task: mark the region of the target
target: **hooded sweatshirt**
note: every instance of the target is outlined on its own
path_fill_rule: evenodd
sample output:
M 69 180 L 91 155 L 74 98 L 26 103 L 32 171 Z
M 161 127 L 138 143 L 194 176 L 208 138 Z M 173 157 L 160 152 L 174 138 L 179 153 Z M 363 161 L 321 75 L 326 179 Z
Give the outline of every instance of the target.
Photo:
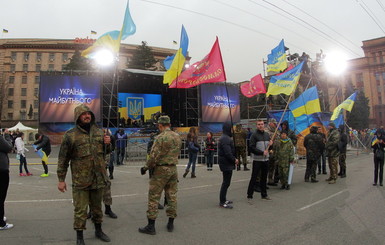
M 231 128 L 232 126 L 230 122 L 225 122 L 222 127 L 223 133 L 219 140 L 218 144 L 218 148 L 219 166 L 221 171 L 231 171 L 235 169 L 235 151 L 234 144 L 232 139 L 232 135 Z

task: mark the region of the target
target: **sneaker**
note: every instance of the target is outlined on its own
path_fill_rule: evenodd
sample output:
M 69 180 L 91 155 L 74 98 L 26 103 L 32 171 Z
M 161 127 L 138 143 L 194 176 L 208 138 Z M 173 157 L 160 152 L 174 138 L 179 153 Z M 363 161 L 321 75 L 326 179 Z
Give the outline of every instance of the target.
M 222 203 L 221 202 L 220 207 L 230 209 L 234 208 L 233 207 L 232 205 L 224 203 Z
M 233 204 L 233 201 L 229 200 L 227 200 L 226 199 L 225 204 Z
M 12 224 L 6 223 L 6 225 L 2 227 L 0 227 L 0 230 L 7 230 L 13 228 L 14 225 Z
M 311 183 L 318 183 L 319 181 L 315 179 L 313 179 L 312 178 Z
M 273 200 L 268 196 L 264 197 L 262 197 L 262 200 L 264 200 L 268 201 Z
M 27 173 L 27 176 L 32 176 L 34 174 L 30 173 Z
M 254 204 L 253 199 L 254 198 L 247 198 L 247 201 L 249 205 L 253 205 Z
M 290 185 L 287 185 L 286 188 L 286 190 L 290 190 Z
M 377 186 L 377 183 L 373 183 L 373 186 Z
M 3 220 L 5 223 L 7 220 L 7 219 L 4 215 Z
M 48 177 L 49 176 L 48 172 L 47 174 L 44 173 L 39 176 L 41 177 Z M 31 173 L 31 175 L 32 175 L 32 174 Z
M 26 174 L 22 173 L 20 173 L 19 176 L 26 176 Z

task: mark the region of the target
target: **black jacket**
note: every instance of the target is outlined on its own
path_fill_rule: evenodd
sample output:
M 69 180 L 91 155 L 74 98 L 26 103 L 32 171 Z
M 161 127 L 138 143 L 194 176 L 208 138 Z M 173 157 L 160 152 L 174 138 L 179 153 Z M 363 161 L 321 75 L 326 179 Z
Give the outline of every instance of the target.
M 227 122 L 223 124 L 223 133 L 219 140 L 218 144 L 218 148 L 219 166 L 221 171 L 231 171 L 235 169 L 235 150 L 234 143 L 231 137 L 232 136 L 231 129 L 231 123 Z
M 35 145 L 38 147 L 36 148 L 37 150 L 41 149 L 45 152 L 47 156 L 49 156 L 51 152 L 51 145 L 50 140 L 47 135 L 42 135 L 41 139 L 34 142 L 34 146 Z
M 8 172 L 9 170 L 9 162 L 8 153 L 11 152 L 12 148 L 13 148 L 12 143 L 11 141 L 7 141 L 1 134 L 0 136 L 0 171 L 3 172 Z
M 267 149 L 271 149 L 271 145 L 269 148 L 268 144 L 269 146 L 270 137 L 268 133 L 264 131 L 261 131 L 257 129 L 252 135 L 250 139 L 249 150 L 253 155 L 253 161 L 268 161 L 269 159 L 269 155 L 265 156 L 264 155 L 264 151 Z
M 338 144 L 338 146 L 340 153 L 346 153 L 347 149 L 348 139 L 347 134 L 345 132 L 343 124 L 342 126 L 341 124 L 339 128 L 340 134 L 340 140 Z

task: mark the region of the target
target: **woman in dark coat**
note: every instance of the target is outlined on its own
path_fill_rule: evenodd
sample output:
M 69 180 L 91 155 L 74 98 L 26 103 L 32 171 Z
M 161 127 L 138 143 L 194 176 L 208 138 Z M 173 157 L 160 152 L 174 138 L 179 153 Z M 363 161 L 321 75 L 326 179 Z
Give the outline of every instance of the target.
M 9 183 L 9 162 L 8 153 L 12 151 L 13 147 L 11 140 L 7 141 L 4 137 L 5 136 L 0 135 L 0 230 L 5 230 L 13 228 L 13 224 L 6 223 L 6 219 L 4 216 L 4 205 L 7 194 Z

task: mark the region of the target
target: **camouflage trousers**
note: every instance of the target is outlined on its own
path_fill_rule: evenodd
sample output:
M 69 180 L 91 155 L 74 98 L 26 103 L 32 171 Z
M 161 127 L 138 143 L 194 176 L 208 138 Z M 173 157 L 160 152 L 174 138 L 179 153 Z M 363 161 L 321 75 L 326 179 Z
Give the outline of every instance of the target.
M 111 181 L 109 180 L 107 180 L 107 182 L 103 192 L 103 202 L 106 206 L 107 205 L 111 206 L 112 204 L 111 186 Z
M 284 186 L 288 185 L 288 181 L 289 169 L 290 163 L 288 162 L 278 162 L 278 168 L 280 179 L 280 183 L 281 181 L 282 186 Z
M 275 157 L 270 157 L 269 160 L 268 178 L 268 183 L 277 183 L 279 179 L 278 168 L 277 161 L 273 158 Z
M 336 180 L 337 179 L 338 165 L 338 157 L 328 157 L 329 168 L 330 174 L 330 179 Z
M 339 161 L 340 171 L 343 170 L 347 169 L 346 168 L 346 153 L 340 153 L 339 157 Z
M 245 167 L 247 164 L 247 158 L 246 151 L 246 147 L 235 147 L 236 151 L 236 157 L 239 161 L 239 167 L 242 163 Z
M 174 219 L 177 215 L 177 194 L 178 184 L 177 166 L 156 166 L 153 175 L 149 182 L 148 204 L 147 217 L 149 219 L 156 220 L 158 213 L 158 204 L 160 200 L 163 189 L 165 192 L 167 203 L 168 201 L 166 212 L 167 216 Z
M 74 216 L 74 230 L 86 230 L 87 213 L 87 209 L 89 205 L 92 214 L 92 221 L 97 224 L 99 224 L 103 222 L 102 203 L 103 193 L 104 189 L 83 190 L 75 189 L 73 187 L 73 194 Z

